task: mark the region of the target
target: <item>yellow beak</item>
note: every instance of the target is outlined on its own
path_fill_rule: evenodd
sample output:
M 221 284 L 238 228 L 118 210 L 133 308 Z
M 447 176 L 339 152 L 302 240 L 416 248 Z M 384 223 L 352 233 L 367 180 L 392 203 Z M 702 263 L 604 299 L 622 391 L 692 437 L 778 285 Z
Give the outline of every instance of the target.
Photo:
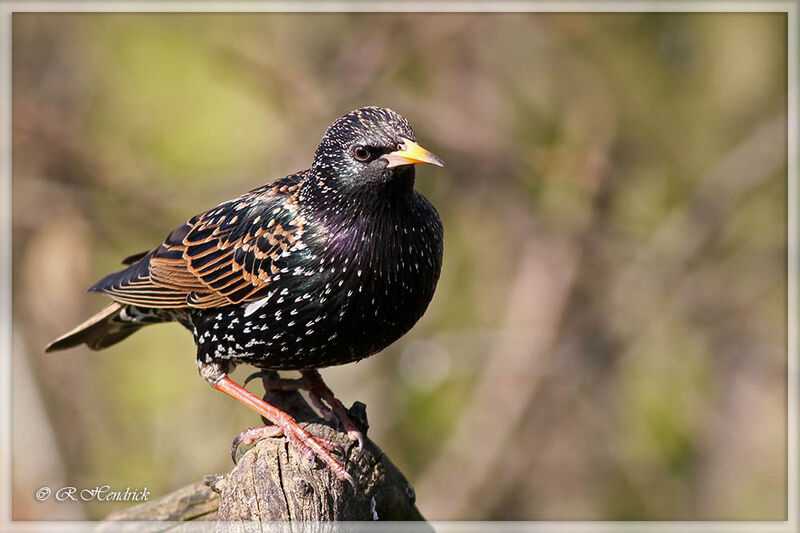
M 388 161 L 387 169 L 404 165 L 417 164 L 432 164 L 438 166 L 444 166 L 444 162 L 439 157 L 425 149 L 415 142 L 409 139 L 402 137 L 403 144 L 400 149 L 382 156 Z

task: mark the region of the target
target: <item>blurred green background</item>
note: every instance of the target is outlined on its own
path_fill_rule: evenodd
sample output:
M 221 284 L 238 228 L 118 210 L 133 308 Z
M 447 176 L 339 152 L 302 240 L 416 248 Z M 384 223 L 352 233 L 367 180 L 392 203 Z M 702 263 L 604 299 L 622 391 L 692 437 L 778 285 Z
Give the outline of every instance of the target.
M 786 518 L 787 19 L 785 14 L 13 14 L 13 280 L 14 338 L 13 443 L 14 519 L 98 519 L 125 503 L 37 504 L 32 493 L 41 486 L 149 488 L 154 498 L 231 466 L 228 451 L 232 438 L 259 417 L 213 390 L 196 373 L 191 335 L 177 325 L 154 326 L 107 350 L 42 354 L 44 345 L 106 304 L 84 290 L 129 254 L 152 247 L 185 218 L 277 177 L 307 167 L 324 130 L 338 116 L 361 105 L 389 106 L 409 118 L 421 143 L 448 162 L 444 170 L 419 169 L 417 185 L 439 209 L 446 231 L 444 270 L 433 304 L 414 330 L 377 357 L 322 373 L 346 405 L 358 399 L 367 403 L 372 436 L 416 487 L 419 508 L 430 519 L 776 520 Z

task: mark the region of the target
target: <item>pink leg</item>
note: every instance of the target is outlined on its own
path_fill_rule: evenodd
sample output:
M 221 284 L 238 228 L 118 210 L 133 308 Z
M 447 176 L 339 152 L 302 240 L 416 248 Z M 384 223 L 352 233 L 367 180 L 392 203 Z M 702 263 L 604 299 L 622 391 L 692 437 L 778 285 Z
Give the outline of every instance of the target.
M 252 379 L 260 376 L 264 381 L 265 388 L 277 390 L 308 390 L 311 402 L 320 412 L 324 418 L 330 422 L 338 422 L 342 424 L 350 439 L 359 442 L 359 449 L 363 448 L 365 436 L 354 424 L 349 417 L 346 409 L 341 402 L 324 382 L 319 372 L 315 369 L 301 371 L 302 379 L 277 378 L 271 377 L 262 372 L 256 372 L 247 378 L 245 385 Z
M 241 439 L 246 439 L 252 436 L 257 437 L 259 433 L 268 436 L 275 436 L 282 433 L 287 439 L 292 444 L 308 457 L 317 457 L 330 467 L 339 479 L 346 480 L 355 486 L 354 480 L 344 468 L 330 455 L 330 450 L 338 448 L 336 444 L 326 440 L 312 436 L 309 432 L 299 426 L 291 416 L 254 395 L 225 376 L 211 385 L 215 388 L 240 401 L 272 422 L 278 428 L 274 430 L 268 427 L 262 428 L 255 428 L 251 434 L 247 434 Z

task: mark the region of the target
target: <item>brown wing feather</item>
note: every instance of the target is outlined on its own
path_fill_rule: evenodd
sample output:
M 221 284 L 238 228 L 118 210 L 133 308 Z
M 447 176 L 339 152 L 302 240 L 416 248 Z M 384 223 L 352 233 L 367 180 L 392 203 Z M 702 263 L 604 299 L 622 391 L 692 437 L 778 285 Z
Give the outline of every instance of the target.
M 300 182 L 306 173 L 301 173 L 257 189 L 195 217 L 172 232 L 160 247 L 144 256 L 125 270 L 107 277 L 90 289 L 104 292 L 119 302 L 157 308 L 180 308 L 185 307 L 208 308 L 256 300 L 266 295 L 267 288 L 291 253 L 303 248 L 304 219 L 298 215 L 297 200 Z

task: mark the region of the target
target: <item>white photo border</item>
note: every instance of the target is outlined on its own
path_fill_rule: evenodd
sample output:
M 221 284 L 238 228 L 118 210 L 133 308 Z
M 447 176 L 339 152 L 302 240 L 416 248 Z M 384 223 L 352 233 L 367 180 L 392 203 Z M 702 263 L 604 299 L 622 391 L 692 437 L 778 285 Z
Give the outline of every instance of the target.
M 798 48 L 800 1 L 570 1 L 460 1 L 452 0 L 430 1 L 416 0 L 394 1 L 338 1 L 172 0 L 159 2 L 140 0 L 3 0 L 0 4 L 0 395 L 0 532 L 92 531 L 99 522 L 12 521 L 11 482 L 11 399 L 12 395 L 11 346 L 12 328 L 11 297 L 11 186 L 12 172 L 11 151 L 11 58 L 12 15 L 17 12 L 374 12 L 696 12 L 784 12 L 788 19 L 788 260 L 787 471 L 787 521 L 767 521 L 594 522 L 586 521 L 488 522 L 430 522 L 437 532 L 495 532 L 518 531 L 555 532 L 734 532 L 799 532 L 798 511 L 800 468 L 798 461 L 798 418 L 800 414 L 798 347 L 798 328 L 800 324 L 798 282 L 800 239 L 798 164 L 799 129 Z M 324 527 L 324 531 L 415 531 L 417 527 L 410 523 L 339 523 Z M 158 531 L 181 525 L 181 531 L 217 531 L 216 522 L 191 522 L 187 523 L 162 523 Z M 121 522 L 118 531 L 155 530 L 153 522 Z M 229 524 L 232 531 L 272 531 L 268 524 Z M 117 530 L 113 523 L 105 523 L 103 529 L 108 532 Z M 295 523 L 290 531 L 304 531 L 303 525 Z M 275 530 L 288 531 L 285 524 L 274 524 Z

